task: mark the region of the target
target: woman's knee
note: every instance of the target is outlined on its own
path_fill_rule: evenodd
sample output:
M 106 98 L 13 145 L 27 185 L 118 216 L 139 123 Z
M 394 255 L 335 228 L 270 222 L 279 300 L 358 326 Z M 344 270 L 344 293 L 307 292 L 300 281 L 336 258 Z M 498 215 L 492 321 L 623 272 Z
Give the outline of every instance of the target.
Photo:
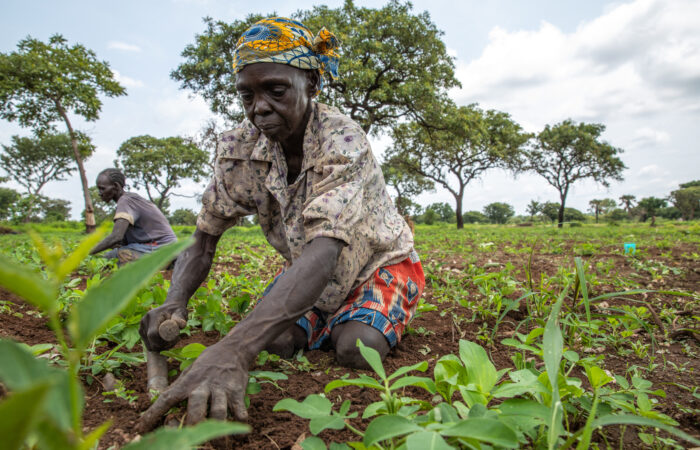
M 366 324 L 354 321 L 350 321 L 339 325 L 334 328 L 331 334 L 331 338 L 336 352 L 336 356 L 339 363 L 344 366 L 361 369 L 370 369 L 369 365 L 361 354 L 356 343 L 358 339 L 367 347 L 375 349 L 383 360 L 390 351 L 390 346 L 385 336 L 378 330 Z
M 265 348 L 266 351 L 278 355 L 283 358 L 288 359 L 292 357 L 300 349 L 305 347 L 306 343 L 306 330 L 295 324 L 281 334 L 271 343 Z

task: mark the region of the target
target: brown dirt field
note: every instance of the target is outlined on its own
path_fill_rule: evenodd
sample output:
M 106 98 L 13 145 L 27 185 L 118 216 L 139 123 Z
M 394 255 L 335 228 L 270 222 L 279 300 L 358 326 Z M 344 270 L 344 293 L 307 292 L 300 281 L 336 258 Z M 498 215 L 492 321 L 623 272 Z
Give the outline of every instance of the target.
M 348 372 L 355 377 L 358 372 L 335 365 L 333 352 L 311 351 L 304 354 L 312 364 L 308 371 L 286 370 L 289 380 L 278 382 L 280 389 L 270 384 L 263 384 L 261 392 L 252 396 L 249 411 L 250 434 L 235 439 L 229 447 L 244 449 L 289 449 L 309 435 L 308 421 L 285 412 L 275 414 L 271 409 L 282 398 L 291 398 L 301 401 L 308 395 L 322 392 L 326 384 Z M 462 338 L 478 342 L 477 335 L 482 324 L 479 319 L 461 321 L 458 329 L 445 313 L 448 306 L 457 314 L 469 319 L 473 313 L 455 303 L 441 303 L 437 310 L 422 314 L 411 323 L 413 330 L 426 329 L 429 335 L 408 334 L 386 359 L 385 364 L 388 374 L 401 367 L 425 360 L 429 362 L 428 375 L 439 357 L 458 352 L 458 340 Z M 700 437 L 700 418 L 690 413 L 682 413 L 675 405 L 696 410 L 700 408 L 700 401 L 674 383 L 698 387 L 700 378 L 700 359 L 688 355 L 684 347 L 690 348 L 691 355 L 700 352 L 698 342 L 691 339 L 679 342 L 666 340 L 656 327 L 655 335 L 662 353 L 657 354 L 656 363 L 671 362 L 686 369 L 683 373 L 673 370 L 656 370 L 644 377 L 654 382 L 654 387 L 666 390 L 667 398 L 660 403 L 659 409 L 680 422 L 682 430 Z M 127 389 L 134 390 L 138 399 L 132 403 L 117 398 L 111 403 L 104 403 L 103 386 L 98 381 L 85 388 L 86 405 L 83 424 L 88 431 L 109 419 L 113 425 L 101 441 L 100 448 L 118 447 L 136 437 L 134 428 L 139 416 L 149 405 L 146 383 L 145 365 L 138 367 L 127 367 L 121 370 L 121 378 Z M 9 300 L 9 311 L 0 309 L 0 336 L 31 344 L 55 342 L 45 320 L 30 306 L 8 292 L 0 290 L 0 300 Z M 665 263 L 684 269 L 682 274 L 664 276 L 663 286 L 649 278 L 642 283 L 656 289 L 676 288 L 698 291 L 700 278 L 696 261 L 680 258 L 680 254 L 688 249 L 674 249 L 674 259 Z M 493 346 L 486 347 L 498 369 L 513 366 L 510 357 L 514 350 L 500 344 L 501 340 L 512 335 L 516 322 L 523 319 L 528 312 L 521 310 L 512 312 L 500 326 Z M 345 398 L 352 401 L 351 411 L 362 412 L 367 405 L 380 399 L 376 392 L 357 388 L 344 388 L 333 391 L 329 397 L 337 407 Z M 571 254 L 538 254 L 533 261 L 533 278 L 538 279 L 541 273 L 553 276 L 561 265 L 573 266 Z M 481 265 L 487 262 L 503 264 L 509 262 L 516 267 L 516 278 L 525 281 L 524 270 L 529 254 L 508 254 L 497 250 L 486 254 L 479 254 L 475 263 Z M 623 374 L 632 365 L 648 366 L 648 359 L 642 360 L 632 354 L 621 358 L 611 349 L 606 349 L 605 367 L 616 374 Z M 614 260 L 616 277 L 630 277 L 634 271 L 627 259 L 610 250 L 601 249 L 596 255 L 584 259 L 592 261 Z M 358 440 L 357 436 L 346 430 L 339 432 L 326 430 L 320 436 L 326 443 Z M 215 332 L 196 334 L 182 341 L 179 346 L 195 341 L 210 345 L 219 338 Z M 459 257 L 444 259 L 443 270 L 464 271 L 469 262 Z M 658 312 L 664 303 L 679 305 L 677 298 L 662 295 L 653 297 L 654 307 Z M 639 445 L 636 434 L 628 430 L 624 438 L 624 447 L 631 448 Z M 251 369 L 274 370 L 289 369 L 289 365 L 279 362 Z M 602 283 L 596 294 L 615 291 L 611 283 Z M 430 400 L 427 393 L 417 390 L 409 392 L 414 397 Z M 432 290 L 429 284 L 423 297 L 434 304 Z M 607 437 L 618 443 L 620 437 L 612 429 Z M 638 338 L 650 343 L 651 337 L 640 331 Z M 225 264 L 225 269 L 234 271 L 237 261 Z M 473 286 L 469 294 L 478 297 L 477 289 Z M 494 326 L 494 320 L 488 320 L 488 330 Z M 431 259 L 427 253 L 422 260 Z

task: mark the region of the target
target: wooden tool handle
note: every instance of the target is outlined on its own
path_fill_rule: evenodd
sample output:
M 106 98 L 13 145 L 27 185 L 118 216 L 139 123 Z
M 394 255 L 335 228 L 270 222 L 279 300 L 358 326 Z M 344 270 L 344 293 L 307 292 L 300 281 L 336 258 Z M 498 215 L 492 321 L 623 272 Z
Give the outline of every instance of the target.
M 159 327 L 159 334 L 161 338 L 168 342 L 176 341 L 180 333 L 180 328 L 175 320 L 169 319 L 161 323 Z

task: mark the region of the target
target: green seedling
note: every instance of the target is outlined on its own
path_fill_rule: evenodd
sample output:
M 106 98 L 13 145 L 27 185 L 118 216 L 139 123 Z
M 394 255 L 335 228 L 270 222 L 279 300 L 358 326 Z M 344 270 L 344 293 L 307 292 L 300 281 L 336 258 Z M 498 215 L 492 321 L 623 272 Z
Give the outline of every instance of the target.
M 14 422 L 19 415 L 26 421 L 26 426 L 11 448 L 20 448 L 27 438 L 42 448 L 85 449 L 94 447 L 111 424 L 107 421 L 87 435 L 83 433 L 82 416 L 84 401 L 83 392 L 79 379 L 80 362 L 95 339 L 106 327 L 133 299 L 138 290 L 147 283 L 153 274 L 166 265 L 190 244 L 189 240 L 167 246 L 126 266 L 87 290 L 83 297 L 73 303 L 66 313 L 68 337 L 64 332 L 64 324 L 60 323 L 58 298 L 61 284 L 80 264 L 89 252 L 106 233 L 108 228 L 104 227 L 84 239 L 71 254 L 65 255 L 61 245 L 49 246 L 35 233 L 32 237 L 46 271 L 46 279 L 32 269 L 0 255 L 0 285 L 26 300 L 48 317 L 49 325 L 58 341 L 61 355 L 67 366 L 65 370 L 52 367 L 45 361 L 38 359 L 17 343 L 7 340 L 0 340 L 0 379 L 14 394 L 0 405 L 0 421 L 3 427 Z M 194 428 L 189 432 L 193 442 L 198 443 L 215 436 L 246 431 L 247 427 L 240 424 L 210 423 L 201 428 Z M 19 409 L 15 405 L 16 398 L 31 398 L 35 407 Z M 173 434 L 164 432 L 159 434 L 164 440 Z

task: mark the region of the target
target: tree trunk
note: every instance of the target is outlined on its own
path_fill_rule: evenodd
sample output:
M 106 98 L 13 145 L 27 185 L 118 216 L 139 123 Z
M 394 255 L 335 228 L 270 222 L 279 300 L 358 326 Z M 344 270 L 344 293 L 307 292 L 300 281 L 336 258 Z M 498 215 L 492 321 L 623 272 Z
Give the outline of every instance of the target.
M 90 233 L 94 231 L 96 227 L 95 222 L 94 209 L 89 191 L 89 187 L 83 162 L 78 147 L 77 137 L 68 117 L 60 102 L 56 101 L 56 105 L 67 126 L 71 140 L 72 147 L 74 152 L 74 156 L 78 167 L 84 197 L 85 207 L 85 229 L 86 233 Z
M 561 198 L 560 206 L 558 212 L 558 228 L 562 228 L 563 226 L 564 218 L 565 200 L 565 196 Z
M 463 229 L 464 225 L 463 217 L 462 212 L 462 207 L 463 191 L 461 188 L 459 194 L 455 196 L 456 204 L 456 217 L 457 229 Z

